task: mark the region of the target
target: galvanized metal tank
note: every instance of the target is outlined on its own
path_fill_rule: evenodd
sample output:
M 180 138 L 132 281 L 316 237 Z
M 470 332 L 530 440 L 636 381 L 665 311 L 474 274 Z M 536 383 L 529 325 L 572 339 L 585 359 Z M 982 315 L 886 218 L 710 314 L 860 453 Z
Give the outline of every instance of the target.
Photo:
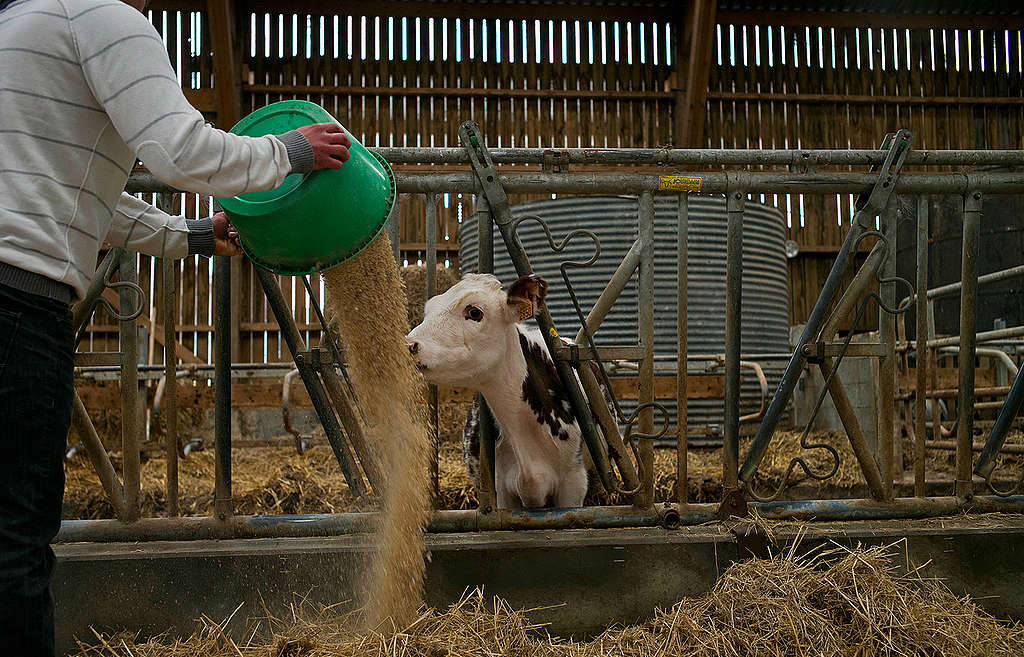
M 748 200 L 744 220 L 744 261 L 741 339 L 743 354 L 788 352 L 788 300 L 784 218 L 775 208 Z M 537 215 L 547 222 L 557 242 L 575 228 L 593 231 L 601 240 L 601 257 L 589 268 L 567 270 L 585 314 L 589 311 L 637 236 L 638 203 L 636 197 L 588 196 L 532 201 L 513 206 L 514 217 Z M 725 344 L 726 206 L 724 197 L 689 196 L 688 335 L 689 354 L 723 354 Z M 668 361 L 656 361 L 658 373 L 670 375 L 676 370 L 673 358 L 677 351 L 677 230 L 678 196 L 655 196 L 655 355 L 669 357 Z M 537 222 L 527 221 L 520 225 L 520 237 L 533 266 L 549 283 L 547 303 L 560 334 L 572 338 L 580 325 L 558 267 L 563 260 L 585 261 L 594 253 L 591 240 L 580 237 L 573 240 L 561 254 L 553 252 Z M 599 345 L 635 345 L 637 341 L 637 280 L 636 273 L 596 335 Z M 688 426 L 695 439 L 704 435 L 706 426 L 720 427 L 724 417 L 723 399 L 690 400 L 688 411 Z M 476 271 L 478 256 L 478 233 L 474 219 L 463 221 L 460 232 L 460 261 L 463 272 Z M 495 230 L 495 274 L 507 285 L 517 276 L 500 237 Z M 751 371 L 743 370 L 742 413 L 755 412 L 760 402 L 760 389 Z M 665 401 L 675 427 L 675 400 Z M 778 380 L 769 373 L 769 393 L 774 392 Z M 623 402 L 630 413 L 636 402 Z M 757 425 L 745 425 L 745 432 L 752 432 Z M 691 362 L 691 371 L 700 365 Z

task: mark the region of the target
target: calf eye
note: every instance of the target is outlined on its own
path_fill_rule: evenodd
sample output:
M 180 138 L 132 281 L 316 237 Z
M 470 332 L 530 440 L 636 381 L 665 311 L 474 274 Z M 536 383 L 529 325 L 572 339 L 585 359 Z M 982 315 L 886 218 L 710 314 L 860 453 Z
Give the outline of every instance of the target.
M 481 322 L 483 318 L 483 312 L 479 308 L 470 305 L 465 308 L 464 312 L 464 316 L 467 320 L 471 320 L 477 322 Z

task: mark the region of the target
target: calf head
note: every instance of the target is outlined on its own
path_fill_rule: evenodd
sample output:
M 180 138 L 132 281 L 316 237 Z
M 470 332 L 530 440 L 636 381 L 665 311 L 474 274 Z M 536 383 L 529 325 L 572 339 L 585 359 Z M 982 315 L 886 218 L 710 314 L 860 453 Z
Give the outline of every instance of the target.
M 499 372 L 508 357 L 508 348 L 520 349 L 515 324 L 533 316 L 538 302 L 545 297 L 547 284 L 542 278 L 532 275 L 520 278 L 506 292 L 496 277 L 486 274 L 468 274 L 443 294 L 433 297 L 426 302 L 423 321 L 406 336 L 407 345 L 425 379 L 431 383 L 475 388 Z

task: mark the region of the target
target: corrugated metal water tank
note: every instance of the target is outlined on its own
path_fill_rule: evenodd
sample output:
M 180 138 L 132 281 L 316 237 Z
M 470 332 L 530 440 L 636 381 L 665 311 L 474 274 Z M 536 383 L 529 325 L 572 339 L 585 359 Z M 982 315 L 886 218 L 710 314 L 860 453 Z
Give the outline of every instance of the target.
M 743 223 L 744 262 L 741 340 L 743 353 L 788 353 L 788 304 L 784 217 L 774 208 L 748 200 Z M 601 240 L 601 257 L 589 268 L 567 270 L 586 315 L 636 238 L 638 205 L 636 197 L 586 196 L 524 202 L 511 209 L 516 218 L 534 214 L 547 222 L 557 242 L 577 227 L 593 231 Z M 690 354 L 722 354 L 725 346 L 726 205 L 724 197 L 689 196 L 688 337 Z M 655 355 L 676 355 L 677 235 L 678 195 L 655 196 Z M 594 253 L 591 240 L 577 236 L 561 254 L 553 252 L 537 222 L 527 221 L 520 225 L 520 237 L 533 266 L 549 283 L 547 303 L 560 333 L 572 338 L 580 326 L 558 268 L 565 259 L 585 261 Z M 637 343 L 637 280 L 636 273 L 595 336 L 599 345 L 633 345 Z M 689 402 L 688 423 L 692 434 L 702 434 L 705 426 L 721 426 L 724 412 L 723 399 L 702 399 Z M 463 221 L 460 234 L 460 261 L 463 272 L 477 271 L 478 234 L 474 219 Z M 517 277 L 499 234 L 495 230 L 495 274 L 507 285 Z M 751 370 L 743 370 L 742 413 L 757 411 L 761 391 Z M 674 362 L 657 366 L 665 374 L 674 374 Z M 664 402 L 675 424 L 675 400 Z M 770 394 L 779 382 L 769 373 Z M 630 413 L 636 402 L 623 402 Z M 743 432 L 752 432 L 757 425 L 746 425 Z

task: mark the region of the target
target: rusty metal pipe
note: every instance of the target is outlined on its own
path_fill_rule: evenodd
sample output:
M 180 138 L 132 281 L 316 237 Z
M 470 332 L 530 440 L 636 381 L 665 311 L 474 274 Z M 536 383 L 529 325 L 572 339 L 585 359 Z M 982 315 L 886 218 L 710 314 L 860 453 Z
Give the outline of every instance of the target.
M 874 454 L 861 427 L 842 381 L 837 375 L 833 375 L 833 366 L 829 358 L 819 364 L 819 370 L 824 382 L 829 380 L 829 392 L 841 421 L 845 429 L 853 451 L 873 497 L 880 500 L 885 499 L 886 493 Z
M 77 391 L 75 391 L 72 418 L 72 425 L 85 446 L 87 453 L 117 517 L 123 520 L 128 520 L 124 497 L 124 489 L 120 480 L 99 437 L 84 405 Z
M 982 196 L 979 191 L 972 190 L 964 196 L 961 278 L 960 337 L 961 352 L 959 358 L 959 383 L 957 440 L 959 447 L 956 454 L 956 495 L 968 499 L 973 493 L 972 469 L 973 459 L 971 447 L 973 439 L 975 368 L 974 364 L 978 337 L 976 333 L 976 302 L 978 286 L 977 265 L 980 237 L 981 202 Z
M 225 520 L 209 517 L 167 518 L 146 518 L 130 524 L 115 520 L 65 520 L 54 543 L 91 542 L 122 542 L 328 536 L 370 532 L 378 526 L 377 513 L 346 513 L 266 516 L 233 516 Z M 716 504 L 690 504 L 659 509 L 639 510 L 629 506 L 503 511 L 485 514 L 469 510 L 433 511 L 427 530 L 433 533 L 474 532 L 499 529 L 564 529 L 642 527 L 696 525 L 714 521 Z M 1024 513 L 1024 494 L 1006 497 L 977 496 L 969 501 L 956 497 L 899 498 L 885 504 L 869 499 L 799 501 L 779 501 L 767 503 L 750 503 L 750 507 L 768 520 L 811 521 L 837 521 L 928 518 L 961 513 Z
M 688 383 L 687 379 L 688 343 L 688 194 L 680 194 L 678 203 L 677 226 L 677 348 L 676 369 L 677 433 L 676 437 L 677 457 L 677 476 L 676 497 L 678 504 L 686 504 L 688 500 Z M 762 409 L 765 401 L 762 397 Z
M 643 350 L 643 358 L 640 363 L 638 394 L 638 404 L 642 406 L 654 402 L 654 253 L 654 214 L 653 195 L 647 191 L 639 196 L 638 211 L 638 234 L 643 247 L 638 269 L 638 338 Z M 639 446 L 641 487 L 634 499 L 634 505 L 640 508 L 651 508 L 654 503 L 654 441 L 642 440 Z M 650 435 L 653 431 L 654 419 L 654 409 L 649 406 L 639 413 L 639 432 Z
M 741 424 L 749 422 L 759 421 L 763 418 L 766 408 L 766 404 L 769 391 L 768 382 L 763 369 L 758 363 L 750 361 L 746 361 L 740 360 L 739 367 L 753 370 L 760 386 L 761 394 L 760 406 L 758 411 L 739 417 L 738 422 Z
M 386 478 L 374 452 L 371 448 L 360 423 L 353 405 L 347 396 L 341 378 L 331 365 L 327 364 L 321 367 L 320 374 L 327 393 L 331 400 L 345 430 L 346 435 L 354 450 L 364 473 L 371 486 L 379 495 L 383 494 Z
M 638 238 L 633 244 L 611 277 L 608 283 L 586 318 L 586 326 L 591 334 L 597 331 L 603 321 L 639 266 L 643 252 L 642 243 Z M 574 342 L 578 345 L 585 345 L 586 331 L 581 327 L 576 336 Z

